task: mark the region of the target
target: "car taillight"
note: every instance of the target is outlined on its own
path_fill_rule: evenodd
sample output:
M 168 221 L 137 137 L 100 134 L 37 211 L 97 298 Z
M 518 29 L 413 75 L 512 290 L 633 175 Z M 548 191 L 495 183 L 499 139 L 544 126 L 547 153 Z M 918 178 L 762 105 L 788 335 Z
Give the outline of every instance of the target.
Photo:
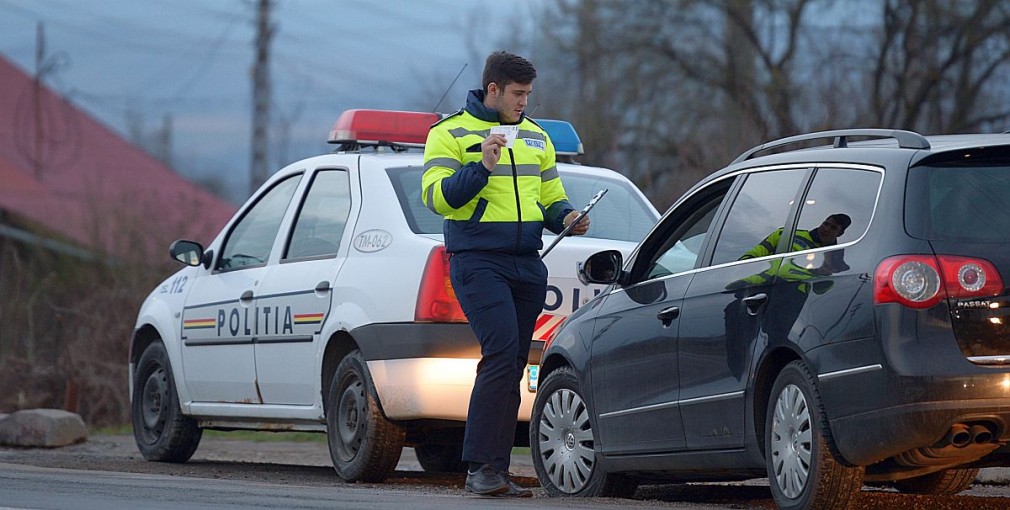
M 913 308 L 928 308 L 947 298 L 957 299 L 994 296 L 1002 292 L 1003 284 L 999 274 L 991 263 L 982 259 L 945 255 L 934 256 L 926 255 L 904 255 L 887 258 L 877 265 L 874 281 L 874 304 L 894 302 Z
M 445 251 L 444 246 L 438 246 L 430 252 L 421 281 L 415 311 L 415 322 L 468 322 L 457 300 L 450 281 L 449 270 L 449 255 Z

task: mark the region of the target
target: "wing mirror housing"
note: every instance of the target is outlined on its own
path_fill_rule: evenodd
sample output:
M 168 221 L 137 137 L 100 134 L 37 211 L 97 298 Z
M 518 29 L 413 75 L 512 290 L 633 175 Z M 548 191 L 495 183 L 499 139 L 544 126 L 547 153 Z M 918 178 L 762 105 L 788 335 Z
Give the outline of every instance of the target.
M 605 250 L 607 251 L 598 252 L 588 257 L 585 261 L 578 264 L 578 279 L 584 284 L 613 284 L 619 282 L 623 274 L 622 268 L 623 264 L 623 256 L 621 252 L 617 250 Z
M 184 240 L 177 240 L 170 245 L 169 249 L 170 257 L 174 260 L 188 266 L 193 266 L 206 265 L 208 259 L 201 244 L 194 241 Z

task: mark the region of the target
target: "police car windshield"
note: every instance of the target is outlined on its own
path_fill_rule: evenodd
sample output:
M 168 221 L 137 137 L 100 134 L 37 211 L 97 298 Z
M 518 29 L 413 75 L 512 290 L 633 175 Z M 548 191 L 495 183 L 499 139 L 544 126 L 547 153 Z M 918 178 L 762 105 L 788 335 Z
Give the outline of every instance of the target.
M 593 175 L 580 174 L 559 169 L 569 200 L 575 208 L 582 208 L 597 191 L 604 188 L 609 190 L 606 196 L 596 205 L 591 214 L 591 225 L 586 237 L 634 242 L 640 241 L 657 222 L 658 218 L 652 210 L 627 182 Z M 400 204 L 411 230 L 418 234 L 442 234 L 442 218 L 425 207 L 421 199 L 420 186 L 423 171 L 422 167 L 402 167 L 386 169 L 395 190 Z

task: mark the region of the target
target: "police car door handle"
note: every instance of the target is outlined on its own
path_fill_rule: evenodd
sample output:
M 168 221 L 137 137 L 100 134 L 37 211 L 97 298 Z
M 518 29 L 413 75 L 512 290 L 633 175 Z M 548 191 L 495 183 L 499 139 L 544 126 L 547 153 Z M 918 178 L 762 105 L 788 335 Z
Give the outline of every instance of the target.
M 254 296 L 252 290 L 248 290 L 244 292 L 243 292 L 241 296 L 240 297 L 240 301 L 243 302 L 247 302 L 252 300 Z
M 753 296 L 742 299 L 747 308 L 748 314 L 753 315 L 757 315 L 767 300 L 767 295 L 763 293 L 760 293 Z
M 668 327 L 672 322 L 675 319 L 679 316 L 679 307 L 673 306 L 660 311 L 657 315 L 657 319 L 661 320 L 664 327 Z
M 320 281 L 315 287 L 315 291 L 321 293 L 322 293 L 326 292 L 330 290 L 330 285 L 329 281 Z

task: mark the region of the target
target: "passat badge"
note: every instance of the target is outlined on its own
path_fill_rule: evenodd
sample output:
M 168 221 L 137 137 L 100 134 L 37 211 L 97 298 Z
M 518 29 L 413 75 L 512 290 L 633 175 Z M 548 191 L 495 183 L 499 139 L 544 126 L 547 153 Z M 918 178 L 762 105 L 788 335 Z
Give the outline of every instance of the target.
M 392 241 L 392 236 L 389 232 L 379 229 L 374 229 L 363 232 L 356 236 L 352 244 L 359 251 L 368 253 L 380 251 L 390 245 Z

